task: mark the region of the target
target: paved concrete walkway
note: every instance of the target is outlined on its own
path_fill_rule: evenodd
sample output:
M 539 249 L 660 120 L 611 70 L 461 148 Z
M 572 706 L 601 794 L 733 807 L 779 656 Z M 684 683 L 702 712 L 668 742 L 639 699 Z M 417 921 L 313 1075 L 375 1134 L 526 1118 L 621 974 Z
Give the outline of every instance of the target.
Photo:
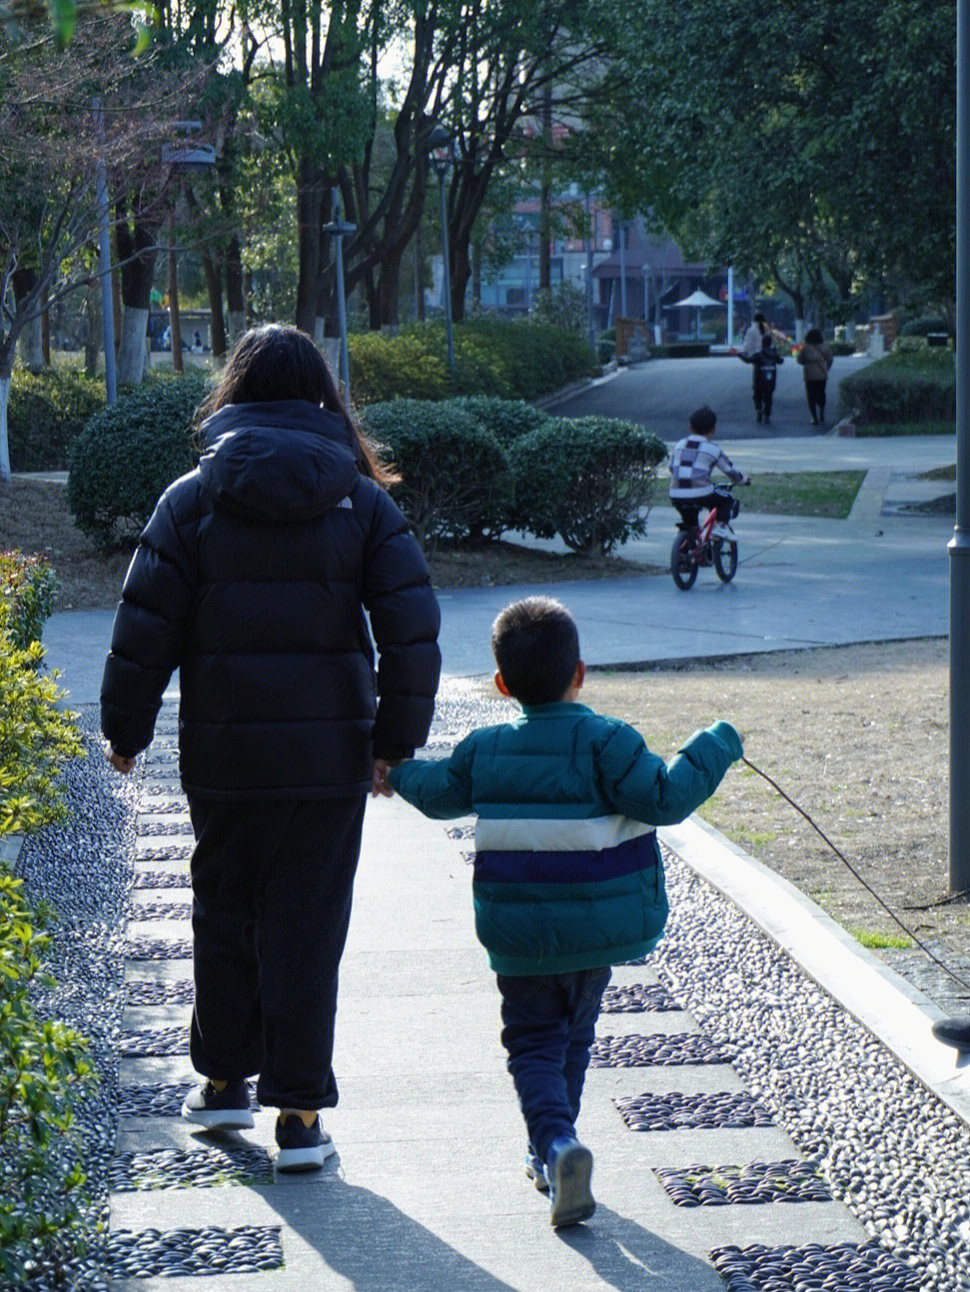
M 607 1060 L 590 1072 L 580 1130 L 595 1150 L 598 1213 L 591 1224 L 554 1235 L 544 1201 L 525 1181 L 520 1167 L 523 1134 L 498 1040 L 497 994 L 472 930 L 466 822 L 446 831 L 396 801 L 371 804 L 343 974 L 336 1058 L 342 1103 L 326 1118 L 339 1154 L 313 1179 L 272 1179 L 272 1112 L 260 1112 L 252 1135 L 195 1135 L 176 1115 L 191 1076 L 184 1040 L 189 1008 L 188 892 L 184 885 L 190 834 L 173 764 L 175 688 L 145 764 L 126 975 L 133 999 L 126 1014 L 121 1079 L 124 1098 L 158 1093 L 162 1111 L 130 1110 L 122 1117 L 117 1151 L 133 1180 L 155 1177 L 161 1188 L 120 1188 L 111 1198 L 111 1233 L 120 1240 L 181 1234 L 221 1271 L 218 1286 L 237 1291 L 331 1289 L 383 1292 L 493 1290 L 584 1292 L 662 1287 L 690 1292 L 724 1288 L 710 1255 L 723 1245 L 761 1243 L 771 1250 L 849 1243 L 855 1253 L 872 1232 L 835 1198 L 791 1204 L 678 1207 L 657 1172 L 672 1167 L 697 1176 L 697 1164 L 806 1164 L 781 1124 L 719 1124 L 653 1133 L 632 1132 L 616 1101 L 651 1097 L 758 1101 L 726 1056 L 695 1059 L 710 1043 L 696 1017 L 668 997 L 655 964 L 618 967 L 613 981 L 637 1000 L 634 1012 L 604 1012 L 597 1030 Z M 840 461 L 862 462 L 871 475 L 854 517 L 844 523 L 742 516 L 737 525 L 743 562 L 731 586 L 701 577 L 691 594 L 679 593 L 666 575 L 549 587 L 577 613 L 587 661 L 595 665 L 945 634 L 948 520 L 885 515 L 891 485 L 910 469 L 952 461 L 953 440 L 937 443 L 838 442 Z M 832 926 L 817 908 L 710 831 L 689 824 L 664 836 L 676 855 L 739 903 L 748 916 L 965 1121 L 970 1115 L 970 1071 L 928 1035 L 935 1008 Z M 444 667 L 451 678 L 491 671 L 487 628 L 499 607 L 527 589 L 499 588 L 442 594 Z M 50 656 L 76 704 L 95 703 L 111 615 L 55 615 L 44 633 Z M 117 1292 L 214 1288 L 159 1257 L 155 1255 L 115 1269 Z M 673 533 L 672 517 L 656 509 L 649 538 L 626 554 L 661 564 Z M 800 458 L 789 443 L 739 445 L 736 456 L 765 462 Z M 636 1066 L 622 1066 L 609 1056 L 626 1046 L 639 1047 Z M 255 1273 L 255 1250 L 267 1268 Z

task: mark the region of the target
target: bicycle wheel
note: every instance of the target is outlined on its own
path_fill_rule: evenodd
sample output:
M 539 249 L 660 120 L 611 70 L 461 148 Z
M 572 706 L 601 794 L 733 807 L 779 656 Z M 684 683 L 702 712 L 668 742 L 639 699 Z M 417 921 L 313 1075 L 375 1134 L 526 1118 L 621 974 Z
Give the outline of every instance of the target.
M 714 567 L 717 575 L 722 582 L 730 582 L 735 574 L 738 562 L 738 550 L 736 541 L 730 540 L 714 539 L 712 542 Z
M 691 588 L 696 579 L 697 573 L 697 566 L 691 557 L 692 536 L 686 532 L 679 532 L 675 538 L 671 551 L 670 570 L 673 579 L 678 589 L 685 591 Z

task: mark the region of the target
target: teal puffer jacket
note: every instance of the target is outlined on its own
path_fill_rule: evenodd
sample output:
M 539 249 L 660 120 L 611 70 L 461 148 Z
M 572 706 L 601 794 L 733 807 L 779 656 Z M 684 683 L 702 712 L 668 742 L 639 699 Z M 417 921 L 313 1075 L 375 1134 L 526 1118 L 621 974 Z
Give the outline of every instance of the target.
M 409 761 L 390 772 L 391 787 L 428 817 L 443 819 L 478 814 L 473 892 L 477 933 L 496 972 L 516 976 L 556 973 L 619 963 L 647 954 L 661 937 L 668 910 L 662 864 L 653 827 L 681 822 L 713 793 L 728 767 L 742 752 L 739 735 L 724 721 L 693 734 L 669 765 L 650 751 L 634 728 L 575 703 L 563 702 L 525 708 L 518 721 L 473 732 L 458 745 L 449 759 Z

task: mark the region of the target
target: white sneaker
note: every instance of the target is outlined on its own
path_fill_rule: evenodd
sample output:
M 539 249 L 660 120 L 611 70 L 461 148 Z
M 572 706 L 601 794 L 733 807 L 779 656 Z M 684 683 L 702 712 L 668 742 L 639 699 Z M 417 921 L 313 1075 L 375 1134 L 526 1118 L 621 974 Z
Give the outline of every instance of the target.
M 717 538 L 732 540 L 736 537 L 733 530 L 730 525 L 726 524 L 715 524 L 712 530 L 712 537 Z

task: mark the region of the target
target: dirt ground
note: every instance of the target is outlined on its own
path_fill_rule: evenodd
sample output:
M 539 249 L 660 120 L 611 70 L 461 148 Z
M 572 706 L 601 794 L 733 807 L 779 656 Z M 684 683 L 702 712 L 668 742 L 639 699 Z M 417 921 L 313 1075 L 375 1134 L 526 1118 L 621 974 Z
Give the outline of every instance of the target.
M 655 751 L 669 758 L 688 733 L 718 717 L 728 718 L 743 734 L 747 756 L 776 780 L 804 808 L 904 922 L 942 958 L 970 978 L 970 901 L 947 899 L 947 661 L 944 641 L 917 641 L 766 655 L 719 664 L 621 674 L 594 670 L 588 678 L 584 697 L 596 708 L 634 723 Z M 701 815 L 807 894 L 845 927 L 877 935 L 898 935 L 897 927 L 810 827 L 756 774 L 741 765 L 732 770 Z M 60 486 L 16 479 L 0 486 L 0 546 L 46 553 L 61 582 L 57 610 L 110 608 L 116 603 L 130 553 L 100 556 L 74 527 Z M 439 557 L 431 563 L 437 587 L 604 576 L 631 568 L 625 562 L 589 565 L 507 547 L 492 558 L 479 553 Z M 931 971 L 919 950 L 877 952 L 940 1000 L 961 990 Z
M 0 485 L 0 550 L 7 548 L 44 554 L 54 569 L 60 585 L 54 609 L 60 611 L 110 608 L 116 603 L 131 554 L 131 547 L 102 556 L 76 527 L 66 504 L 66 490 L 63 485 L 18 477 Z M 504 542 L 480 551 L 442 551 L 428 556 L 434 585 L 442 588 L 524 583 L 537 583 L 651 573 L 642 565 L 614 557 L 596 561 L 535 551 Z

